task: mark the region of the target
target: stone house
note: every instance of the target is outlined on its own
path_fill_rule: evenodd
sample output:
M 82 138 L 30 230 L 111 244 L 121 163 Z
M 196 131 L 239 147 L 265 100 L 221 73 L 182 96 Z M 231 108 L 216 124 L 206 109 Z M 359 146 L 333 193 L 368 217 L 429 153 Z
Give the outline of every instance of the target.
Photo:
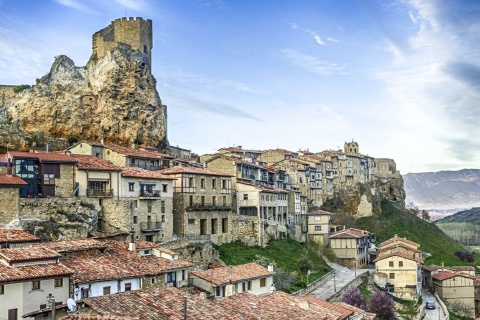
M 0 248 L 18 248 L 35 243 L 40 242 L 40 238 L 22 230 L 6 229 L 1 228 L 0 231 Z
M 46 297 L 50 291 L 56 298 L 56 302 L 62 307 L 66 307 L 66 302 L 70 295 L 69 286 L 69 277 L 74 272 L 63 264 L 59 262 L 60 254 L 52 250 L 41 247 L 36 247 L 34 251 L 29 245 L 21 248 L 0 249 L 0 318 L 5 319 L 18 319 L 23 316 L 46 308 Z
M 36 152 L 14 152 L 10 151 L 6 153 L 7 171 L 12 170 L 11 173 L 27 182 L 28 185 L 22 185 L 20 188 L 20 197 L 28 198 L 43 197 L 73 197 L 75 189 L 75 174 L 74 170 L 77 160 L 66 154 L 58 153 Z
M 309 241 L 317 242 L 322 245 L 326 245 L 329 244 L 330 227 L 332 220 L 332 213 L 325 211 L 321 210 L 318 210 L 307 213 L 307 220 L 308 228 L 307 237 Z
M 305 242 L 307 233 L 307 223 L 306 208 L 303 213 L 301 202 L 301 195 L 300 191 L 291 189 L 287 190 L 288 194 L 288 232 L 290 237 L 300 242 Z
M 275 290 L 273 284 L 273 275 L 274 277 L 273 267 L 268 269 L 254 262 L 247 264 L 223 267 L 218 267 L 201 271 L 192 272 L 193 285 L 212 294 L 216 298 L 229 297 L 229 296 L 245 292 L 257 295 L 268 294 L 271 290 Z
M 71 153 L 76 154 L 91 155 L 108 161 L 117 166 L 137 167 L 149 170 L 159 170 L 171 167 L 173 158 L 172 156 L 163 153 L 151 151 L 139 150 L 137 145 L 135 143 L 130 147 L 121 146 L 113 143 L 99 143 L 88 141 L 83 141 L 74 145 L 68 149 Z
M 375 176 L 380 177 L 388 177 L 392 175 L 399 173 L 396 169 L 396 164 L 394 160 L 393 159 L 383 158 L 375 158 L 374 160 L 375 172 Z
M 161 173 L 168 176 L 173 179 L 173 230 L 177 236 L 193 240 L 210 240 L 215 243 L 219 244 L 232 241 L 234 237 L 232 230 L 232 176 L 224 173 L 201 168 L 191 167 L 173 167 L 161 171 Z
M 191 158 L 191 150 L 186 149 L 178 147 L 178 145 L 176 146 L 169 146 L 167 151 L 168 153 L 169 154 L 176 159 L 186 159 Z
M 413 300 L 417 298 L 422 288 L 422 274 L 421 270 L 423 262 L 420 253 L 418 249 L 420 245 L 407 239 L 396 236 L 382 243 L 378 247 L 378 257 L 374 260 L 376 270 L 375 279 L 375 283 L 379 286 L 386 289 L 394 295 L 400 298 L 408 300 Z
M 219 153 L 227 155 L 235 155 L 240 156 L 244 159 L 250 159 L 255 162 L 257 158 L 265 152 L 265 151 L 261 150 L 245 149 L 242 148 L 242 146 L 238 146 L 234 147 L 222 148 L 218 150 Z
M 0 174 L 0 201 L 2 204 L 0 211 L 0 224 L 7 224 L 11 221 L 18 218 L 20 215 L 19 196 L 19 188 L 28 186 L 28 183 L 19 177 L 9 174 Z
M 456 310 L 461 310 L 461 312 L 471 318 L 475 318 L 475 298 L 474 283 L 475 277 L 464 273 L 457 273 L 446 271 L 442 271 L 432 276 L 434 292 L 442 299 L 450 310 L 455 310 L 457 314 L 461 313 Z
M 273 149 L 275 150 L 270 150 L 266 151 L 259 156 L 257 157 L 257 161 L 266 163 L 269 166 L 279 162 L 283 160 L 289 159 L 296 158 L 298 157 L 298 153 L 282 149 Z
M 471 266 L 450 266 L 428 265 L 422 265 L 423 285 L 432 290 L 433 288 L 433 283 L 432 276 L 440 272 L 446 271 L 454 273 L 463 273 L 471 276 L 475 276 L 475 267 Z
M 335 253 L 338 259 L 343 264 L 351 268 L 364 268 L 369 263 L 368 259 L 369 237 L 368 231 L 351 228 L 335 232 L 330 235 L 330 246 Z

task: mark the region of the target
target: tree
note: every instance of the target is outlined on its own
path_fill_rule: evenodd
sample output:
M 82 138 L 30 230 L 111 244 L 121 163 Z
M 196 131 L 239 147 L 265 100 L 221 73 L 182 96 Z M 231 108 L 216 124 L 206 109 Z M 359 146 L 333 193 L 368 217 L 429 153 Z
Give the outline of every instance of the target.
M 428 221 L 429 219 L 430 221 L 430 217 L 429 214 L 427 210 L 421 210 L 421 215 L 423 219 Z
M 372 295 L 368 304 L 368 308 L 369 312 L 375 313 L 378 319 L 382 320 L 395 319 L 394 305 L 393 301 L 386 291 L 375 291 Z
M 348 287 L 345 291 L 342 296 L 342 302 L 344 302 L 351 305 L 364 310 L 367 310 L 366 302 L 365 299 L 360 292 L 357 287 Z

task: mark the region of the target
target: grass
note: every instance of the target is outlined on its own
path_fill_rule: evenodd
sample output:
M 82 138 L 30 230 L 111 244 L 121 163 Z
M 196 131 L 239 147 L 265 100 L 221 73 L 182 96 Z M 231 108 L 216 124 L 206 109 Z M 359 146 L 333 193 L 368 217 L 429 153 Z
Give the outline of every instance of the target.
M 440 265 L 443 261 L 447 266 L 472 265 L 479 265 L 480 260 L 477 254 L 473 263 L 469 263 L 462 261 L 454 255 L 454 251 L 471 251 L 468 247 L 464 246 L 451 238 L 438 228 L 435 224 L 425 221 L 406 211 L 398 209 L 395 205 L 388 201 L 382 203 L 382 215 L 357 219 L 355 223 L 357 228 L 365 229 L 375 234 L 377 241 L 377 245 L 382 242 L 391 238 L 396 234 L 400 237 L 405 237 L 409 240 L 419 243 L 421 251 L 430 253 L 432 256 L 425 259 L 425 264 L 435 264 Z
M 303 244 L 291 239 L 283 239 L 270 242 L 268 246 L 264 248 L 257 246 L 248 246 L 240 242 L 234 242 L 215 247 L 219 252 L 221 260 L 228 265 L 237 265 L 252 262 L 256 262 L 265 265 L 271 263 L 289 273 L 294 279 L 293 285 L 288 288 L 282 289 L 287 292 L 293 292 L 306 287 L 307 283 L 307 270 L 311 271 L 308 281 L 310 283 L 328 273 L 331 269 L 324 260 L 321 253 L 322 249 L 320 246 Z

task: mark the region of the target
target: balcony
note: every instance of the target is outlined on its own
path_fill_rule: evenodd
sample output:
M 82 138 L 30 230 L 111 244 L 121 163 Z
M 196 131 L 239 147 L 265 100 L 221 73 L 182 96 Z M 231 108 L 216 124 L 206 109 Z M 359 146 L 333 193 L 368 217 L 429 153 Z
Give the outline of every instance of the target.
M 140 224 L 140 228 L 141 232 L 157 232 L 161 231 L 161 222 L 141 222 Z
M 87 189 L 87 196 L 90 197 L 112 197 L 113 195 L 113 189 Z
M 155 190 L 147 191 L 141 190 L 140 193 L 139 198 L 142 199 L 160 198 L 160 190 Z
M 211 239 L 211 235 L 202 235 L 192 234 L 188 234 L 184 237 L 186 238 L 190 241 L 210 241 Z
M 206 203 L 202 204 L 201 203 L 197 203 L 191 205 L 186 208 L 187 211 L 195 211 L 193 210 L 202 211 L 211 211 L 215 210 L 218 211 L 223 210 L 227 210 L 225 211 L 231 210 L 231 206 L 229 205 L 214 205 L 210 203 Z

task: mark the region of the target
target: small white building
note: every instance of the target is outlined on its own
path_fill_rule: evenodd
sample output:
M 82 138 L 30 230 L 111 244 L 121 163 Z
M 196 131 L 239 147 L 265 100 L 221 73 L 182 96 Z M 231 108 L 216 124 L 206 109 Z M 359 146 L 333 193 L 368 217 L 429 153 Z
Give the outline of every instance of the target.
M 213 294 L 216 298 L 227 297 L 239 293 L 246 292 L 257 295 L 266 294 L 274 290 L 273 281 L 274 272 L 256 263 L 252 262 L 247 264 L 225 267 L 221 267 L 200 271 L 192 272 L 193 285 Z

